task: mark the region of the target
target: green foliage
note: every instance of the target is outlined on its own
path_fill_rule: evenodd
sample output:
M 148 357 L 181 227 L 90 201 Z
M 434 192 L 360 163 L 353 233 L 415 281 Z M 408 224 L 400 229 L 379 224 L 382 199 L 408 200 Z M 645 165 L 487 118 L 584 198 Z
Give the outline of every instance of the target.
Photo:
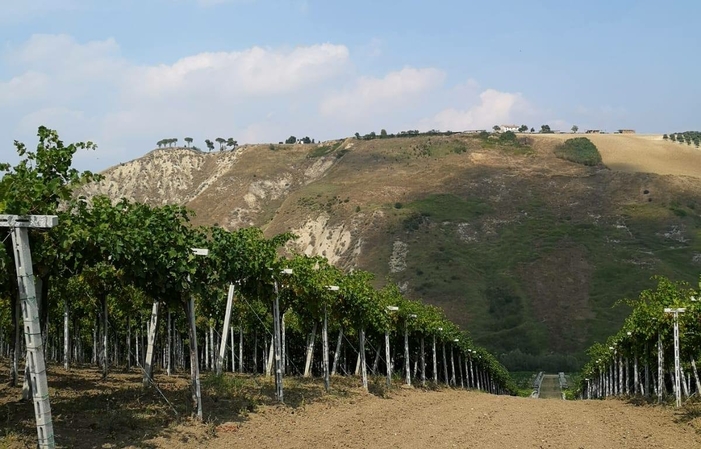
M 586 137 L 567 139 L 565 142 L 557 147 L 554 152 L 557 157 L 580 164 L 588 166 L 594 166 L 602 164 L 602 158 L 596 146 Z
M 686 312 L 679 315 L 681 359 L 683 363 L 699 357 L 698 349 L 701 344 L 701 306 L 697 300 L 701 294 L 701 290 L 693 288 L 684 282 L 674 282 L 663 276 L 655 276 L 657 284 L 655 288 L 642 291 L 636 299 L 623 300 L 632 307 L 632 311 L 618 332 L 607 339 L 605 343 L 596 343 L 587 350 L 590 359 L 582 371 L 579 386 L 580 390 L 585 387 L 585 379 L 596 375 L 609 364 L 615 355 L 611 348 L 621 352 L 626 357 L 636 356 L 640 358 L 640 363 L 655 364 L 657 355 L 654 349 L 659 337 L 667 354 L 672 350 L 672 315 L 664 312 L 665 307 L 685 308 Z
M 294 136 L 289 136 L 285 141 L 286 144 L 295 144 L 297 142 L 297 138 Z
M 550 127 L 549 125 L 541 125 L 541 128 L 540 133 L 551 133 L 553 132 Z
M 23 159 L 14 167 L 6 163 L 0 164 L 0 168 L 5 174 L 0 182 L 0 212 L 7 214 L 56 214 L 60 203 L 70 199 L 75 188 L 92 180 L 99 179 L 99 175 L 95 175 L 88 171 L 81 172 L 71 167 L 74 154 L 81 149 L 93 150 L 97 147 L 91 142 L 79 142 L 65 146 L 56 132 L 42 126 L 38 131 L 39 142 L 35 151 L 28 150 L 24 144 L 17 141 L 13 142 L 18 154 Z
M 310 257 L 289 252 L 283 258 L 282 249 L 294 236 L 288 233 L 266 238 L 259 228 L 246 228 L 231 232 L 219 227 L 196 227 L 191 224 L 192 213 L 184 207 L 175 205 L 154 206 L 123 200 L 114 203 L 107 197 L 97 196 L 89 200 L 72 197 L 73 187 L 96 178 L 90 173 L 81 173 L 71 168 L 71 157 L 77 149 L 95 147 L 88 143 L 64 147 L 55 132 L 40 127 L 40 143 L 36 153 L 28 152 L 22 144 L 15 144 L 23 159 L 17 167 L 1 166 L 7 173 L 0 183 L 4 211 L 15 213 L 61 213 L 60 226 L 45 234 L 36 258 L 52 268 L 45 275 L 60 280 L 50 291 L 59 299 L 48 304 L 67 304 L 75 316 L 86 321 L 85 329 L 91 329 L 98 314 L 106 307 L 111 318 L 110 329 L 125 328 L 124 320 L 148 315 L 148 304 L 157 300 L 175 311 L 191 297 L 197 298 L 198 326 L 213 325 L 222 307 L 225 288 L 232 282 L 245 302 L 246 308 L 238 300 L 235 306 L 239 327 L 249 329 L 270 328 L 272 298 L 279 293 L 283 311 L 289 311 L 291 332 L 295 327 L 303 329 L 319 321 L 326 309 L 334 322 L 351 334 L 363 329 L 376 335 L 387 330 L 395 334 L 405 326 L 417 335 L 436 335 L 441 341 L 453 344 L 465 357 L 474 355 L 476 364 L 486 370 L 499 386 L 512 389 L 508 373 L 495 357 L 479 347 L 438 309 L 406 298 L 395 284 L 390 283 L 379 291 L 373 285 L 373 274 L 359 270 L 345 274 L 322 257 Z M 485 207 L 477 202 L 441 196 L 411 203 L 411 210 L 435 219 L 452 220 L 456 213 L 479 215 Z M 216 391 L 233 388 L 214 379 L 206 387 Z M 194 255 L 192 248 L 209 248 L 208 257 Z M 12 275 L 0 279 L 6 291 Z M 6 258 L 3 262 L 6 272 L 12 272 Z M 389 305 L 400 307 L 396 313 L 386 309 Z M 337 285 L 340 290 L 330 291 L 329 285 Z M 292 268 L 292 274 L 283 273 L 286 268 Z M 5 312 L 0 321 L 9 318 Z M 225 141 L 219 137 L 220 148 Z
M 499 142 L 503 144 L 515 144 L 517 143 L 517 139 L 516 134 L 511 131 L 507 131 L 505 132 L 500 134 L 499 137 Z

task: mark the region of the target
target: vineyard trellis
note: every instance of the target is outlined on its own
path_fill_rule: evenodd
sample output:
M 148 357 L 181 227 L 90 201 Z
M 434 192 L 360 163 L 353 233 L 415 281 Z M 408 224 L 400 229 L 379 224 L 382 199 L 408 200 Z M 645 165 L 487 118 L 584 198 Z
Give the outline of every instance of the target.
M 701 345 L 701 283 L 698 290 L 683 282 L 675 282 L 663 277 L 657 277 L 657 288 L 642 291 L 637 299 L 624 301 L 633 308 L 618 333 L 612 336 L 604 343 L 597 343 L 588 350 L 590 359 L 583 369 L 578 389 L 582 398 L 590 399 L 617 396 L 641 396 L 663 402 L 670 391 L 675 398 L 677 408 L 681 405 L 682 400 L 701 393 L 701 385 L 696 362 L 699 358 Z
M 51 363 L 62 363 L 65 369 L 87 363 L 99 368 L 105 378 L 115 366 L 140 367 L 145 388 L 152 385 L 159 368 L 170 374 L 190 370 L 192 400 L 191 411 L 200 420 L 203 415 L 199 378 L 200 370 L 220 374 L 229 366 L 232 372 L 275 375 L 277 399 L 282 403 L 284 375 L 322 376 L 327 390 L 331 387 L 333 375 L 360 376 L 363 388 L 368 390 L 368 367 L 375 376 L 383 367 L 389 386 L 397 374 L 409 385 L 419 376 L 423 385 L 430 379 L 455 387 L 475 388 L 500 395 L 516 392 L 507 372 L 490 353 L 478 346 L 437 308 L 404 297 L 396 285 L 374 288 L 372 274 L 358 269 L 345 273 L 322 257 L 305 256 L 285 249 L 294 236 L 288 233 L 266 238 L 257 227 L 229 231 L 217 226 L 192 227 L 190 210 L 174 205 L 156 206 L 98 196 L 88 199 L 74 195 L 74 188 L 100 177 L 71 168 L 72 155 L 79 149 L 94 149 L 92 142 L 64 145 L 55 131 L 40 127 L 37 151 L 28 151 L 22 143 L 15 143 L 21 159 L 19 165 L 0 164 L 5 174 L 0 182 L 0 213 L 21 215 L 48 214 L 58 215 L 58 225 L 42 233 L 29 230 L 37 291 L 37 323 L 44 344 L 42 353 Z M 13 382 L 17 382 L 20 354 L 39 346 L 21 342 L 18 286 L 10 274 L 17 268 L 8 242 L 1 258 L 0 355 L 9 357 Z M 426 365 L 426 337 L 431 341 L 432 364 Z M 322 345 L 314 345 L 320 327 Z M 336 336 L 334 348 L 330 349 L 329 336 Z M 374 362 L 368 365 L 368 351 Z

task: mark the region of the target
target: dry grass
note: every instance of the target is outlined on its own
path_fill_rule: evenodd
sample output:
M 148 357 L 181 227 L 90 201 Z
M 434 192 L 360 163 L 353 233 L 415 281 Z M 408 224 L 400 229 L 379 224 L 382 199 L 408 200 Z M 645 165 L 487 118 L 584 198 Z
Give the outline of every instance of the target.
M 602 156 L 604 165 L 615 171 L 651 173 L 666 175 L 680 175 L 701 177 L 701 151 L 693 146 L 663 140 L 661 135 L 597 134 L 577 134 L 588 138 L 596 145 Z M 554 141 L 560 142 L 572 138 L 573 134 L 539 134 L 533 136 L 534 140 L 543 142 Z
M 61 366 L 49 365 L 49 387 L 55 436 L 59 448 L 149 448 L 162 447 L 150 441 L 155 440 L 192 444 L 200 448 L 216 435 L 218 429 L 236 427 L 249 419 L 251 415 L 276 407 L 273 378 L 227 373 L 221 377 L 204 373 L 202 383 L 204 422 L 200 423 L 192 419 L 187 372 L 168 377 L 161 373 L 156 374 L 156 381 L 162 395 L 154 388 L 142 389 L 140 375 L 135 369 L 128 373 L 116 369 L 103 381 L 97 369 L 87 366 L 75 368 L 67 372 Z M 2 361 L 0 380 L 0 449 L 32 448 L 37 439 L 32 404 L 18 401 L 22 387 L 8 387 L 7 361 Z M 321 403 L 327 406 L 352 400 L 362 394 L 359 378 L 333 377 L 331 392 L 325 393 L 322 379 L 291 377 L 285 379 L 285 409 L 292 411 L 304 409 L 311 404 Z M 383 378 L 371 379 L 369 392 L 382 398 L 388 395 Z

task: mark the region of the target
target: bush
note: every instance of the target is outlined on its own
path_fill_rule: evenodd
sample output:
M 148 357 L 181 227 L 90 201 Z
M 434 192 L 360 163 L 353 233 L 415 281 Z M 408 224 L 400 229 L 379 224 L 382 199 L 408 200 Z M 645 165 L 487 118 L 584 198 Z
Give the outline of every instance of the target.
M 554 152 L 557 157 L 573 162 L 588 166 L 594 166 L 602 164 L 602 158 L 596 146 L 586 137 L 567 139 L 562 145 L 557 146 Z
M 500 134 L 499 139 L 499 143 L 513 144 L 517 142 L 517 139 L 516 134 L 510 131 Z

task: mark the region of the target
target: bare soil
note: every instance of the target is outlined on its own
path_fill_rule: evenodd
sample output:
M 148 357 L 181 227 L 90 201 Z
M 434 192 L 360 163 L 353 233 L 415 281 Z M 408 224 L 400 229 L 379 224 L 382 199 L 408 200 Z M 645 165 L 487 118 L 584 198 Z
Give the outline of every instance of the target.
M 489 448 L 686 448 L 701 447 L 701 438 L 688 426 L 674 423 L 673 413 L 668 409 L 652 407 L 638 407 L 619 401 L 578 401 L 544 400 L 497 396 L 465 391 L 441 391 L 437 392 L 403 391 L 388 399 L 366 396 L 333 407 L 323 404 L 315 404 L 302 410 L 272 409 L 252 416 L 250 421 L 239 427 L 219 427 L 218 437 L 207 445 L 211 448 L 234 448 L 239 447 L 276 448 L 280 447 L 295 448 L 334 447 L 353 448 L 382 447 L 422 448 L 431 447 Z M 159 447 L 182 448 L 197 447 L 189 444 L 178 444 L 164 439 L 155 441 Z
M 52 365 L 49 375 L 55 431 L 58 445 L 64 448 L 240 448 L 391 447 L 414 448 L 434 447 L 499 448 L 701 448 L 701 407 L 689 408 L 680 413 L 666 407 L 633 404 L 619 400 L 597 401 L 566 401 L 496 396 L 465 390 L 427 390 L 396 387 L 388 394 L 384 391 L 382 378 L 372 379 L 370 395 L 357 388 L 357 379 L 333 378 L 331 394 L 324 394 L 319 379 L 286 379 L 287 406 L 274 406 L 272 386 L 268 378 L 226 375 L 223 381 L 204 380 L 203 398 L 205 423 L 198 423 L 189 418 L 187 382 L 185 377 L 156 375 L 158 386 L 177 412 L 179 417 L 154 388 L 141 389 L 138 373 L 113 372 L 104 382 L 94 368 L 82 368 L 66 372 Z M 20 390 L 3 385 L 0 389 L 0 448 L 28 448 L 34 445 L 33 411 L 31 404 L 17 402 Z M 4 366 L 0 381 L 6 381 Z

